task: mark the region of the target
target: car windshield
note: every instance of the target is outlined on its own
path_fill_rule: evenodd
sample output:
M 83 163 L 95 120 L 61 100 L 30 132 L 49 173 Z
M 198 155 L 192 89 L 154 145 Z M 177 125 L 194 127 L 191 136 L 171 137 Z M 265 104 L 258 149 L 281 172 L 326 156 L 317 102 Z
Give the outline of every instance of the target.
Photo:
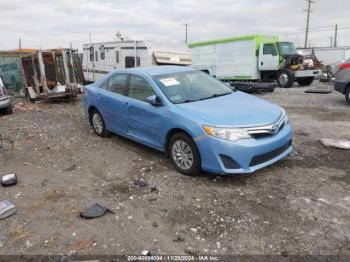
M 297 51 L 293 43 L 289 42 L 277 42 L 276 44 L 280 55 L 292 55 L 297 54 Z
M 185 72 L 177 73 L 173 74 L 161 75 L 154 77 L 160 87 L 169 100 L 176 104 L 193 102 L 208 99 L 233 93 L 232 89 L 221 82 L 217 80 L 205 73 L 197 71 L 192 71 L 190 72 Z

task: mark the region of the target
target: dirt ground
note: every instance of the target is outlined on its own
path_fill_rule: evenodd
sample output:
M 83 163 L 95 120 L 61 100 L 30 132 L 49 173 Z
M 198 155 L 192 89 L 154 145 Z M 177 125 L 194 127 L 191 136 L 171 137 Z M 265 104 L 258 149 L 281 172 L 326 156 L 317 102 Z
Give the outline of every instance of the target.
M 304 88 L 276 89 L 274 93 L 258 95 L 285 107 L 294 127 L 294 153 L 281 162 L 250 175 L 220 176 L 204 173 L 194 178 L 177 173 L 163 154 L 115 135 L 109 138 L 97 137 L 84 119 L 81 97 L 73 103 L 48 103 L 29 104 L 16 98 L 16 103 L 22 101 L 24 105 L 16 109 L 13 115 L 0 115 L 0 132 L 6 139 L 0 153 L 1 174 L 16 173 L 20 181 L 16 186 L 5 188 L 0 186 L 0 200 L 8 199 L 16 205 L 18 213 L 0 222 L 0 255 L 19 254 L 139 254 L 143 250 L 149 250 L 154 254 L 231 254 L 235 255 L 282 254 L 325 254 L 350 255 L 350 151 L 327 148 L 320 143 L 320 138 L 339 138 L 350 139 L 350 107 L 346 105 L 344 96 L 336 92 L 329 94 L 306 94 Z M 101 203 L 115 212 L 93 220 L 84 220 L 78 217 L 79 211 L 94 203 Z M 140 188 L 134 185 L 136 179 L 144 179 L 150 185 Z M 158 190 L 151 190 L 155 185 Z

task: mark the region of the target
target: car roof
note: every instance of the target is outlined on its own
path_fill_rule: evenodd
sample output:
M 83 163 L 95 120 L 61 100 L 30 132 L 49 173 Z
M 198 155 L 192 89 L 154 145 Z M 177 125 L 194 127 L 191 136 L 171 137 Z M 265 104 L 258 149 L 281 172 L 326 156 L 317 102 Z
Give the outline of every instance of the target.
M 152 76 L 169 74 L 173 73 L 177 73 L 190 71 L 194 71 L 194 69 L 188 67 L 180 66 L 155 66 L 151 67 L 144 67 L 130 68 L 122 70 L 116 70 L 115 72 L 131 73 L 135 73 L 140 74 Z

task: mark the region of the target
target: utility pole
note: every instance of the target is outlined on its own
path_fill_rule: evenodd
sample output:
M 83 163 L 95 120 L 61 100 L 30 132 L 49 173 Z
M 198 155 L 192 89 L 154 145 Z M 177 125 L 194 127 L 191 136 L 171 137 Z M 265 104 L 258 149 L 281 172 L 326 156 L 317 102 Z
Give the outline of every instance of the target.
M 21 78 L 22 88 L 26 87 L 27 85 L 27 84 L 24 73 L 22 61 L 22 40 L 23 39 L 19 38 L 19 49 L 20 71 Z
M 308 38 L 309 30 L 310 14 L 312 12 L 311 9 L 311 4 L 316 2 L 313 0 L 306 0 L 308 3 L 308 9 L 303 11 L 307 12 L 307 22 L 306 26 L 305 41 L 304 48 L 307 48 Z
M 187 23 L 182 24 L 185 26 L 185 41 L 187 45 L 188 42 L 188 27 L 191 26 Z
M 334 47 L 337 47 L 337 42 L 338 28 L 338 24 L 336 24 L 335 27 L 334 43 Z

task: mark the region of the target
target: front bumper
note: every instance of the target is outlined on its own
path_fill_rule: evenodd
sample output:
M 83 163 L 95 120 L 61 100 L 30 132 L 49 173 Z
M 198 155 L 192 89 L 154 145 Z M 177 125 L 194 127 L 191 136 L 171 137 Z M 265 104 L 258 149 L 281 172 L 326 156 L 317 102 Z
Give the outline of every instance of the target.
M 264 138 L 249 139 L 245 139 L 234 142 L 222 140 L 211 136 L 208 136 L 196 142 L 201 155 L 202 169 L 206 171 L 218 174 L 230 174 L 251 173 L 257 170 L 270 165 L 286 157 L 292 152 L 292 128 L 289 121 L 276 135 L 272 135 Z
M 334 84 L 334 89 L 339 92 L 343 94 L 345 94 L 346 90 L 346 86 L 347 87 L 349 83 L 347 82 L 343 82 L 335 81 Z
M 6 98 L 0 98 L 0 109 L 4 109 L 10 107 L 11 105 L 11 99 L 8 97 L 4 97 Z
M 296 78 L 307 77 L 317 77 L 321 76 L 322 72 L 322 70 L 316 69 L 314 70 L 296 70 L 295 72 L 295 76 Z

